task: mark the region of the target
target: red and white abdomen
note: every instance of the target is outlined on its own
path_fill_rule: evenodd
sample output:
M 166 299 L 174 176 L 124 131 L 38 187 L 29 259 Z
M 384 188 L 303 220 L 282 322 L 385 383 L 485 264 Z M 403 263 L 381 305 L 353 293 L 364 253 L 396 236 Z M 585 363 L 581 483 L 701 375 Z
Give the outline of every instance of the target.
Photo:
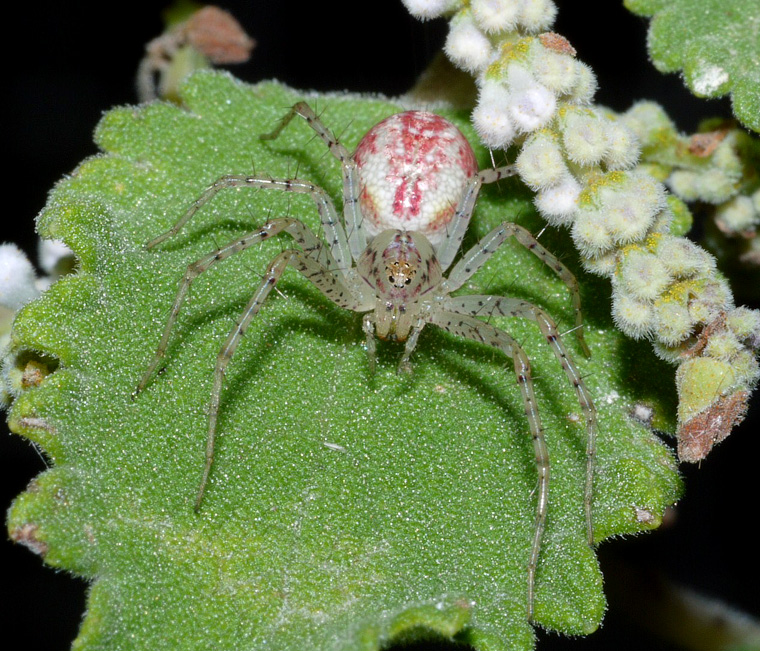
M 357 164 L 360 183 L 360 205 L 366 230 L 372 236 L 388 229 L 421 232 L 435 247 L 442 241 L 468 180 L 479 171 L 471 145 L 456 126 L 438 115 L 420 111 L 409 111 L 393 115 L 380 122 L 367 133 L 357 147 L 354 158 Z

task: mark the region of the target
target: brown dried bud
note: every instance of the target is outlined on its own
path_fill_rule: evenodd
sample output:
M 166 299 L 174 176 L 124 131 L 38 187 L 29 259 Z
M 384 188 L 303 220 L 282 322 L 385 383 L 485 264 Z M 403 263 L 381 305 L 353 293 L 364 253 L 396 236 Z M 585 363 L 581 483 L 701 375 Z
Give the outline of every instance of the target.
M 720 442 L 730 434 L 733 427 L 741 422 L 746 414 L 749 392 L 743 390 L 720 398 L 707 409 L 680 425 L 677 433 L 678 441 L 678 454 L 681 461 L 695 463 L 705 458 L 716 444 Z
M 184 28 L 187 39 L 190 45 L 207 57 L 212 63 L 221 64 L 241 63 L 247 61 L 255 44 L 254 40 L 248 36 L 238 22 L 230 13 L 214 6 L 207 6 L 194 13 L 186 22 Z
M 698 133 L 691 136 L 689 142 L 689 152 L 694 155 L 700 157 L 707 157 L 712 154 L 717 147 L 727 135 L 728 131 L 726 128 L 704 133 Z
M 553 32 L 547 32 L 541 34 L 538 36 L 539 40 L 544 47 L 562 54 L 567 54 L 574 57 L 576 54 L 576 50 L 565 37 Z

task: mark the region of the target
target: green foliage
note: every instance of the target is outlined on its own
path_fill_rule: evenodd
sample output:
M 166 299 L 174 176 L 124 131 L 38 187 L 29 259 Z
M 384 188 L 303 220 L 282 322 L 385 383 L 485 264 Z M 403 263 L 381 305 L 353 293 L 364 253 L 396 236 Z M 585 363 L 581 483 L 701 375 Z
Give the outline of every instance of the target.
M 225 75 L 201 72 L 183 88 L 183 108 L 165 104 L 112 110 L 95 133 L 103 154 L 90 159 L 56 187 L 38 225 L 43 236 L 62 239 L 78 254 L 80 268 L 18 313 L 8 362 L 17 376 L 30 358 L 48 360 L 51 373 L 34 386 L 16 385 L 10 428 L 42 445 L 54 465 L 15 501 L 9 516 L 10 534 L 42 553 L 47 563 L 89 578 L 93 585 L 76 649 L 377 649 L 389 640 L 436 634 L 490 649 L 530 649 L 534 638 L 526 614 L 526 569 L 534 524 L 536 471 L 523 408 L 510 366 L 499 354 L 432 329 L 423 333 L 410 378 L 396 376 L 399 345 L 380 343 L 377 373 L 369 376 L 359 316 L 336 308 L 298 274 L 288 272 L 228 368 L 215 465 L 200 514 L 192 508 L 202 468 L 213 364 L 221 343 L 280 244 L 272 241 L 232 258 L 198 279 L 172 336 L 164 369 L 134 402 L 129 397 L 154 352 L 185 265 L 275 215 L 294 214 L 316 228 L 319 220 L 309 199 L 264 191 L 229 191 L 213 199 L 177 237 L 148 253 L 143 244 L 170 226 L 210 182 L 226 173 L 264 172 L 310 178 L 340 198 L 339 166 L 301 120 L 271 144 L 258 140 L 301 95 L 274 83 L 248 87 Z M 628 416 L 636 403 L 654 408 L 654 427 L 672 429 L 675 401 L 671 369 L 614 330 L 608 315 L 609 291 L 599 279 L 581 277 L 592 360 L 582 359 L 573 336 L 566 339 L 597 402 L 600 430 L 594 500 L 596 540 L 654 528 L 681 490 L 672 454 L 649 430 Z M 588 634 L 599 625 L 605 606 L 597 560 L 586 544 L 583 505 L 585 433 L 575 395 L 534 323 L 501 320 L 531 354 L 552 462 L 549 516 L 538 568 L 536 618 L 541 626 L 571 634 Z M 466 291 L 514 294 L 543 305 L 567 328 L 574 321 L 567 289 L 526 250 L 507 246 L 474 279 Z M 311 98 L 350 149 L 370 126 L 400 107 L 372 99 Z M 469 241 L 507 218 L 538 229 L 529 194 L 512 182 L 483 192 Z M 541 241 L 577 269 L 566 233 L 546 232 Z M 446 113 L 475 142 L 466 115 Z M 477 150 L 482 165 L 488 164 L 488 151 Z
M 655 65 L 662 73 L 682 70 L 687 85 L 695 95 L 703 97 L 719 97 L 731 92 L 734 113 L 746 126 L 760 132 L 760 14 L 757 0 L 625 0 L 624 4 L 632 12 L 653 18 L 648 36 L 649 51 Z

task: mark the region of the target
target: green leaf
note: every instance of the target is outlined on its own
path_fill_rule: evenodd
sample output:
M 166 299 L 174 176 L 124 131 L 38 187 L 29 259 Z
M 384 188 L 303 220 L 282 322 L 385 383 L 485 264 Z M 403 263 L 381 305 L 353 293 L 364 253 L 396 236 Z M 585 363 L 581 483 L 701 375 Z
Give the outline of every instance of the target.
M 215 463 L 200 514 L 192 512 L 206 446 L 206 419 L 214 362 L 222 341 L 285 239 L 249 249 L 199 277 L 172 333 L 164 369 L 134 402 L 129 398 L 152 356 L 187 264 L 274 216 L 294 214 L 316 229 L 320 220 L 309 198 L 245 189 L 218 194 L 175 238 L 148 252 L 143 244 L 171 226 L 208 184 L 225 173 L 266 172 L 280 178 L 297 173 L 324 186 L 336 200 L 341 196 L 340 166 L 302 120 L 295 121 L 274 143 L 259 140 L 302 95 L 275 83 L 246 86 L 223 74 L 199 73 L 183 89 L 184 108 L 163 104 L 112 110 L 95 133 L 102 151 L 56 187 L 38 224 L 43 236 L 64 239 L 78 254 L 81 268 L 21 311 L 15 322 L 9 361 L 17 374 L 29 356 L 58 360 L 44 380 L 19 392 L 8 418 L 13 430 L 41 444 L 54 464 L 13 505 L 9 518 L 10 535 L 43 554 L 47 563 L 93 580 L 87 610 L 75 649 L 377 649 L 389 641 L 437 635 L 469 642 L 481 649 L 531 649 L 535 637 L 526 617 L 526 575 L 534 524 L 536 473 L 532 444 L 511 365 L 495 351 L 430 328 L 422 334 L 411 378 L 395 374 L 401 347 L 380 341 L 377 373 L 369 374 L 359 315 L 335 307 L 299 274 L 287 272 L 229 365 L 222 401 Z M 654 409 L 653 427 L 673 429 L 675 404 L 672 369 L 653 359 L 648 345 L 626 341 L 609 322 L 609 290 L 603 280 L 581 277 L 592 360 L 583 359 L 573 336 L 566 339 L 600 411 L 594 501 L 596 540 L 654 528 L 681 490 L 672 453 L 649 429 L 629 416 L 635 404 Z M 599 625 L 605 606 L 597 560 L 587 544 L 583 510 L 586 435 L 575 394 L 535 323 L 500 319 L 531 355 L 551 459 L 549 515 L 537 572 L 536 619 L 541 626 L 570 634 L 588 634 Z M 542 304 L 568 329 L 573 321 L 570 295 L 554 274 L 522 247 L 508 244 L 472 281 L 466 290 L 515 295 Z M 352 97 L 309 97 L 351 150 L 371 125 L 401 108 L 388 102 Z M 540 227 L 527 192 L 514 181 L 483 191 L 469 237 L 470 243 L 504 219 L 516 219 L 536 232 Z M 576 267 L 567 233 L 546 232 L 541 241 Z M 466 114 L 446 113 L 475 142 Z M 481 165 L 488 166 L 489 152 L 477 149 Z
M 625 0 L 624 5 L 634 13 L 653 18 L 649 30 L 648 43 L 650 55 L 656 68 L 664 73 L 682 70 L 687 85 L 694 94 L 701 97 L 719 97 L 731 92 L 734 115 L 748 127 L 760 132 L 760 7 L 757 0 L 637 0 Z

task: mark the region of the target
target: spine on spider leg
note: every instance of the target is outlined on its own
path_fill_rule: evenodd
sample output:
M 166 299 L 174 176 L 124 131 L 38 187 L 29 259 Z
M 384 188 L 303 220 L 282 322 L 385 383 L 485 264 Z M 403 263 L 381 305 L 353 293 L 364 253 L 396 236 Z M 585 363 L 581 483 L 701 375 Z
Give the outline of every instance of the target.
M 549 30 L 557 11 L 552 0 L 441 0 L 437 2 L 403 0 L 410 12 L 422 19 L 452 16 L 445 50 L 452 63 L 475 76 L 479 95 L 471 118 L 483 143 L 494 150 L 518 146 L 517 173 L 536 193 L 535 206 L 550 224 L 569 228 L 586 270 L 610 279 L 613 290 L 612 314 L 616 324 L 629 337 L 650 339 L 657 354 L 677 365 L 679 457 L 687 461 L 699 461 L 743 419 L 749 396 L 760 376 L 756 353 L 760 345 L 760 312 L 735 306 L 731 291 L 709 254 L 683 237 L 686 229 L 678 228 L 688 210 L 681 200 L 667 194 L 663 185 L 647 173 L 652 166 L 640 166 L 641 109 L 619 116 L 592 103 L 597 84 L 593 71 L 575 57 L 576 51 L 565 38 Z M 728 221 L 746 222 L 747 201 L 725 208 Z M 688 177 L 676 175 L 671 186 L 687 185 Z

